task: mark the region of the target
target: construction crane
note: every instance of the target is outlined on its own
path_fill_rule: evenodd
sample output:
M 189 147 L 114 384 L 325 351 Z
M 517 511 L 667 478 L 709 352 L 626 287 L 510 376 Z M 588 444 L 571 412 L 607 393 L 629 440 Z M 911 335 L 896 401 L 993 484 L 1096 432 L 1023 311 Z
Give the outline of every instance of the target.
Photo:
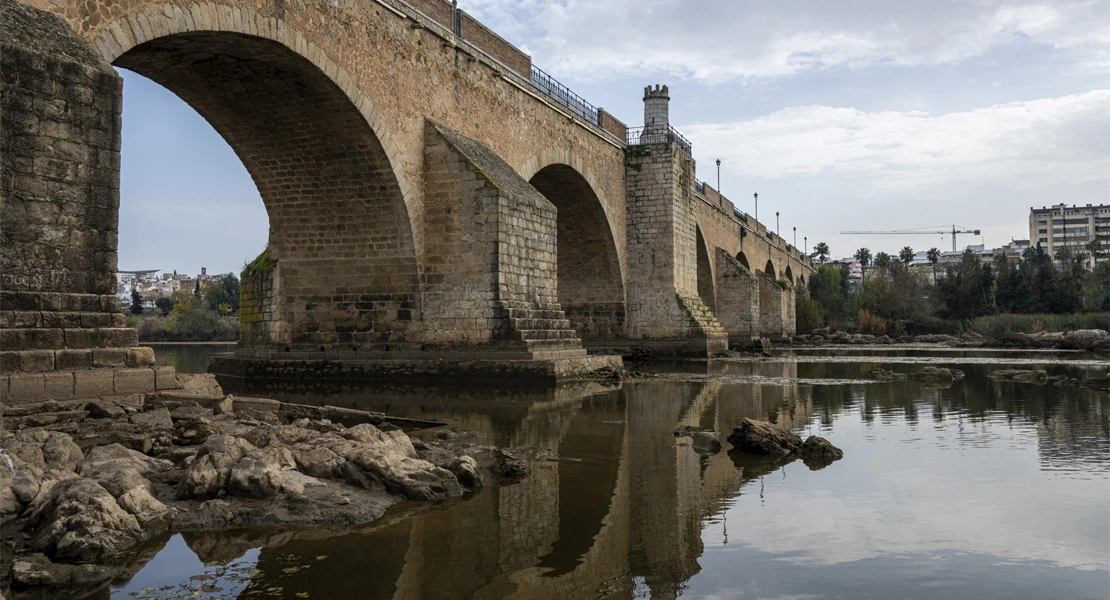
M 839 232 L 843 235 L 940 235 L 952 234 L 952 250 L 954 253 L 957 249 L 957 235 L 966 234 L 980 235 L 980 230 L 976 229 L 972 230 L 955 225 L 951 225 L 951 230 L 938 230 L 940 226 L 933 228 L 906 230 L 878 231 L 845 231 Z

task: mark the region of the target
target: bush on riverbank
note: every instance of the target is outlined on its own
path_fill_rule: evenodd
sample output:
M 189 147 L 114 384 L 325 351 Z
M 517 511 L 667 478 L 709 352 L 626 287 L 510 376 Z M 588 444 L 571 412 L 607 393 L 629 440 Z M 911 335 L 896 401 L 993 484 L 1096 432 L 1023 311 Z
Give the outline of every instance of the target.
M 962 328 L 964 332 L 975 333 L 993 338 L 1015 333 L 1063 332 L 1080 330 L 1097 329 L 1110 330 L 1110 313 L 1097 313 L 1051 314 L 999 314 L 980 317 L 963 323 Z
M 137 329 L 140 342 L 177 341 L 237 341 L 239 337 L 239 319 L 235 316 L 221 316 L 207 308 L 203 300 L 197 296 L 175 305 L 167 316 L 137 316 L 129 317 L 129 325 Z

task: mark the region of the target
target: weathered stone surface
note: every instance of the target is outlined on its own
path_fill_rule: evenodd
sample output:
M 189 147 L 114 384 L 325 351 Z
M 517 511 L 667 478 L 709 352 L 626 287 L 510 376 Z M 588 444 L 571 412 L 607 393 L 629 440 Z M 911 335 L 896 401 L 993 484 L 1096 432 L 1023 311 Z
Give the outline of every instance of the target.
M 460 456 L 451 463 L 447 468 L 457 479 L 462 486 L 471 490 L 479 488 L 484 485 L 484 479 L 476 461 L 471 456 Z
M 75 588 L 88 589 L 107 582 L 118 575 L 121 571 L 117 568 L 92 565 L 74 565 L 53 563 L 44 555 L 40 553 L 21 555 L 12 562 L 12 582 L 16 587 L 29 588 Z
M 756 421 L 745 417 L 741 422 L 740 427 L 734 429 L 727 439 L 735 448 L 748 452 L 778 456 L 785 456 L 799 450 L 802 445 L 802 439 L 795 434 L 764 421 Z
M 531 474 L 531 468 L 523 460 L 508 452 L 503 450 L 498 450 L 495 454 L 494 460 L 491 466 L 491 470 L 500 477 L 507 479 L 518 479 L 526 477 Z
M 92 480 L 78 477 L 61 481 L 52 486 L 41 505 L 35 508 L 30 518 L 34 533 L 30 544 L 31 548 L 57 560 L 79 562 L 101 560 L 133 548 L 147 537 L 138 520 L 119 505 L 109 492 Z
M 173 429 L 173 422 L 169 409 L 164 407 L 160 407 L 131 415 L 129 419 L 131 423 L 144 427 L 151 431 L 168 430 Z
M 178 499 L 203 499 L 215 497 L 218 492 L 226 488 L 232 467 L 249 452 L 256 448 L 245 440 L 227 435 L 214 435 L 208 437 L 198 452 L 192 465 L 179 485 L 176 494 Z
M 269 498 L 287 489 L 290 471 L 296 473 L 297 464 L 289 448 L 275 446 L 251 450 L 231 468 L 228 481 L 228 492 L 234 495 L 243 495 L 256 498 Z

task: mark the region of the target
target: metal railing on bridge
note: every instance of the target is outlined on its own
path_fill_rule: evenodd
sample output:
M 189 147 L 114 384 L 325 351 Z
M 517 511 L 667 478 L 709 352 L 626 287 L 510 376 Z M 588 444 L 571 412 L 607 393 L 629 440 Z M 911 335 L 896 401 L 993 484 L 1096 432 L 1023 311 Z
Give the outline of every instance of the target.
M 566 107 L 592 124 L 600 126 L 599 110 L 587 101 L 556 80 L 537 66 L 531 65 L 531 82 L 534 86 L 559 103 Z
M 673 143 L 679 147 L 685 153 L 692 156 L 692 144 L 679 132 L 669 125 L 666 129 L 655 126 L 630 128 L 627 132 L 627 145 L 631 146 Z

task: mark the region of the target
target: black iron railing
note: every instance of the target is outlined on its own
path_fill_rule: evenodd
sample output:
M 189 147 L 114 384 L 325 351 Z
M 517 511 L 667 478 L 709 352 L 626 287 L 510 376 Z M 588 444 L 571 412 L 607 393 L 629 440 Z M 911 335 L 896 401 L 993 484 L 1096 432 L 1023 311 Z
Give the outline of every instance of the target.
M 629 128 L 627 132 L 627 145 L 632 146 L 674 143 L 685 153 L 692 156 L 692 144 L 674 128 L 669 126 L 665 130 L 658 126 Z
M 562 84 L 538 67 L 531 65 L 531 81 L 534 86 L 556 101 L 593 124 L 600 126 L 599 112 L 597 108 Z
M 702 194 L 704 197 L 705 191 L 705 182 L 699 180 L 695 180 L 695 188 L 696 192 Z
M 735 206 L 733 209 L 733 213 L 736 218 L 746 223 L 748 222 L 747 215 L 737 208 Z

